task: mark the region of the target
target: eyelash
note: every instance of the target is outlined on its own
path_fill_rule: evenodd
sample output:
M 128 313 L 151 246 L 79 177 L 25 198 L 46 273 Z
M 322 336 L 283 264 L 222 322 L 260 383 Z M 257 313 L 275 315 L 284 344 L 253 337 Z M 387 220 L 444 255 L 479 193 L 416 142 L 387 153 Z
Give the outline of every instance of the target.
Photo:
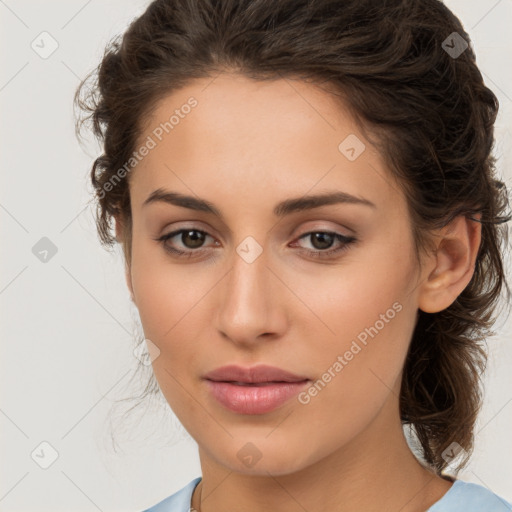
M 311 235 L 320 233 L 323 234 L 333 235 L 335 239 L 343 244 L 339 247 L 335 249 L 318 250 L 302 249 L 310 256 L 317 258 L 328 258 L 337 254 L 339 254 L 348 249 L 350 245 L 358 240 L 352 236 L 345 236 L 335 232 L 327 231 L 311 231 L 299 236 L 298 241 Z M 154 239 L 161 243 L 166 251 L 179 258 L 186 257 L 190 258 L 195 253 L 201 255 L 206 249 L 201 248 L 197 249 L 191 249 L 184 251 L 174 248 L 173 248 L 166 244 L 168 240 L 184 232 L 188 232 L 193 231 L 204 235 L 211 236 L 206 232 L 198 229 L 190 228 L 183 228 Z

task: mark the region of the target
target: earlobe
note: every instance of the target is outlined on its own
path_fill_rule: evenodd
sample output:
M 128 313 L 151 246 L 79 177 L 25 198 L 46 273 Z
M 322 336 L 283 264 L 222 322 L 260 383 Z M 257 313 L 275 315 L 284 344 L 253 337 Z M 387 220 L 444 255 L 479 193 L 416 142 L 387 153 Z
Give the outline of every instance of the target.
M 124 249 L 126 250 L 124 238 L 124 227 L 123 223 L 121 219 L 117 217 L 114 218 L 115 224 L 115 237 L 117 242 L 123 245 Z M 126 258 L 126 253 L 125 256 L 125 277 L 126 281 L 130 294 L 132 302 L 136 304 L 135 298 L 134 297 L 130 266 Z
M 481 233 L 480 214 L 475 216 L 476 221 L 464 216 L 457 217 L 440 231 L 440 235 L 436 243 L 436 249 L 432 257 L 434 268 L 425 266 L 425 273 L 418 297 L 418 308 L 427 313 L 434 313 L 444 310 L 452 304 L 469 283 L 473 275 L 476 260 L 481 240 Z
M 115 238 L 118 243 L 122 243 L 123 239 L 123 224 L 119 217 L 114 217 L 115 227 Z

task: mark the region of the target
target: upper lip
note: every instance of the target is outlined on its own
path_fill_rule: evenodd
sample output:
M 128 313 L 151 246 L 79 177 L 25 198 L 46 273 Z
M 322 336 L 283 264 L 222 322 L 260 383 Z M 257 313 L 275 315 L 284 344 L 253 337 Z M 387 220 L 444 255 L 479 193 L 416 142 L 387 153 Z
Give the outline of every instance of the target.
M 253 383 L 268 382 L 296 382 L 308 380 L 308 377 L 300 376 L 274 366 L 264 365 L 260 365 L 247 368 L 235 365 L 227 365 L 215 369 L 205 374 L 204 378 L 212 381 L 235 382 Z

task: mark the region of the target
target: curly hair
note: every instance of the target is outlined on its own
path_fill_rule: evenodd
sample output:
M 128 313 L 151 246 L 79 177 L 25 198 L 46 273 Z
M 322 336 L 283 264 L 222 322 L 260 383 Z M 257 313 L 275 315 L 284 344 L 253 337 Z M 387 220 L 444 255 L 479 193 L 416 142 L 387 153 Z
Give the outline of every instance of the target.
M 94 162 L 90 175 L 97 203 L 96 220 L 100 241 L 108 248 L 116 241 L 110 230 L 113 217 L 124 219 L 123 249 L 128 266 L 131 260 L 131 224 L 129 173 L 119 179 L 119 170 L 129 162 L 146 118 L 160 99 L 198 78 L 211 77 L 224 71 L 234 71 L 256 80 L 295 78 L 328 87 L 350 110 L 358 124 L 379 151 L 404 192 L 410 212 L 417 256 L 428 249 L 431 232 L 461 215 L 481 223 L 482 237 L 471 282 L 451 305 L 439 313 L 418 312 L 418 318 L 404 366 L 399 404 L 402 424 L 411 426 L 421 446 L 421 457 L 439 476 L 448 464 L 442 452 L 455 441 L 467 453 L 457 468 L 465 467 L 473 450 L 475 422 L 482 403 L 481 379 L 488 358 L 482 344 L 491 334 L 504 284 L 510 301 L 510 291 L 504 272 L 503 249 L 508 242 L 505 223 L 511 219 L 506 186 L 496 178 L 496 159 L 492 154 L 494 143 L 494 124 L 499 108 L 497 97 L 484 83 L 469 37 L 458 19 L 440 0 L 154 0 L 123 34 L 111 40 L 98 67 L 80 84 L 74 99 L 83 114 L 76 127 L 78 137 L 85 121 L 91 121 L 93 133 L 103 144 L 104 152 Z M 145 391 L 159 389 L 154 384 Z

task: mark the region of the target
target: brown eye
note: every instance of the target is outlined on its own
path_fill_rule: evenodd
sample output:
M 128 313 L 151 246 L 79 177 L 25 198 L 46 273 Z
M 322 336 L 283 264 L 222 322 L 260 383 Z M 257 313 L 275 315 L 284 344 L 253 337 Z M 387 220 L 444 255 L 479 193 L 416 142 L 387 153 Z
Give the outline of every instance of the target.
M 156 240 L 162 243 L 165 250 L 176 255 L 187 255 L 192 256 L 193 253 L 198 253 L 202 252 L 206 237 L 210 236 L 206 232 L 196 229 L 187 228 L 183 229 L 180 229 L 164 235 Z M 176 241 L 171 240 L 176 238 Z
M 303 234 L 299 239 L 300 240 L 310 238 L 313 249 L 302 248 L 309 255 L 319 258 L 328 258 L 348 249 L 351 244 L 358 240 L 352 236 L 348 237 L 335 232 L 329 232 L 320 231 L 316 232 L 311 232 Z M 337 241 L 339 246 L 332 249 L 329 248 Z
M 307 236 L 311 237 L 312 244 L 316 249 L 323 250 L 330 248 L 335 240 L 334 235 L 330 233 L 322 232 L 312 233 Z
M 194 249 L 200 247 L 204 241 L 206 233 L 196 230 L 185 230 L 181 232 L 181 242 L 188 248 Z

